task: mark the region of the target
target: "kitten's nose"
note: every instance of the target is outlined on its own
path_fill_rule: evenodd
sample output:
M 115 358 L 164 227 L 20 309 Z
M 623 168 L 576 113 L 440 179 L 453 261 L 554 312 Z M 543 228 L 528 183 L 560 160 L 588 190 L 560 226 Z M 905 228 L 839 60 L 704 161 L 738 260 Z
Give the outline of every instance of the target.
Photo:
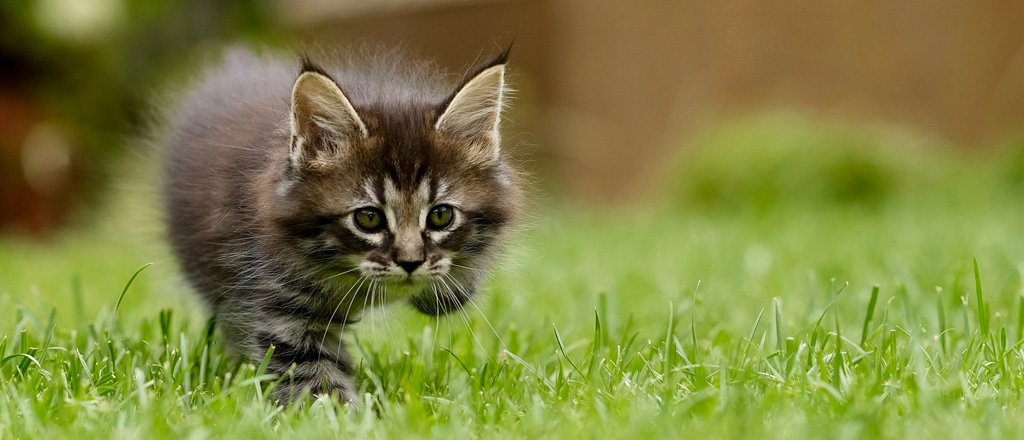
M 416 270 L 424 261 L 422 259 L 417 261 L 413 261 L 397 262 L 398 265 L 403 268 L 406 272 L 410 274 Z

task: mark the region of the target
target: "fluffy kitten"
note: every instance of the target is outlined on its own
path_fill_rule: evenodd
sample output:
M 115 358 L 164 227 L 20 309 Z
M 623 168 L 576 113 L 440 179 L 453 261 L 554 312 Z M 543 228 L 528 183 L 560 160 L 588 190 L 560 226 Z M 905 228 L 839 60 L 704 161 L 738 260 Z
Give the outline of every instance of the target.
M 495 259 L 502 234 L 514 219 L 522 199 L 516 176 L 500 149 L 499 123 L 508 92 L 504 79 L 508 50 L 469 72 L 455 87 L 451 87 L 431 64 L 403 59 L 389 52 L 321 68 L 305 58 L 301 63 L 262 58 L 243 52 L 232 53 L 183 100 L 166 145 L 164 192 L 170 241 L 186 275 L 212 309 L 230 347 L 257 361 L 274 345 L 268 372 L 288 375 L 275 396 L 286 403 L 304 389 L 354 399 L 353 365 L 339 338 L 366 308 L 402 300 L 434 316 L 456 310 L 469 300 Z

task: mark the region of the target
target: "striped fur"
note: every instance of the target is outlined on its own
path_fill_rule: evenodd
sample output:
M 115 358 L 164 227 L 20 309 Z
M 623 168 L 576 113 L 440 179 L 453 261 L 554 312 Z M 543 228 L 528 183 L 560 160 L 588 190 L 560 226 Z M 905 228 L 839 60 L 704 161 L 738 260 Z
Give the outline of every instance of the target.
M 428 314 L 443 314 L 460 308 L 472 298 L 484 274 L 494 263 L 504 231 L 514 222 L 522 199 L 516 174 L 501 152 L 498 125 L 507 92 L 503 73 L 508 51 L 475 69 L 453 88 L 433 66 L 384 50 L 367 57 L 346 59 L 321 67 L 305 59 L 300 63 L 258 57 L 246 52 L 229 53 L 222 66 L 209 72 L 185 98 L 173 118 L 166 146 L 164 191 L 169 240 L 187 276 L 215 315 L 230 347 L 255 360 L 274 347 L 269 372 L 287 376 L 275 396 L 286 403 L 303 391 L 333 394 L 348 401 L 354 400 L 353 365 L 342 343 L 345 331 L 366 309 L 401 300 Z M 366 208 L 384 215 L 384 226 L 377 230 L 362 227 L 357 213 Z M 453 211 L 450 223 L 442 227 L 428 220 L 433 209 L 442 206 Z

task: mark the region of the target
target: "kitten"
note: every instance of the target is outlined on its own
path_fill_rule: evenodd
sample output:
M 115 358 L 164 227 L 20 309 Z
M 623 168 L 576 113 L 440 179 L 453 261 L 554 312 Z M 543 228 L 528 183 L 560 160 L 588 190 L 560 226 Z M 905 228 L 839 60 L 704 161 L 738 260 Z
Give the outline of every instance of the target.
M 268 372 L 286 376 L 274 397 L 286 404 L 306 388 L 315 394 L 335 394 L 348 401 L 354 400 L 353 365 L 341 342 L 342 332 L 368 308 L 396 301 L 406 301 L 425 314 L 438 315 L 457 310 L 470 300 L 495 260 L 502 235 L 514 221 L 522 199 L 516 174 L 500 148 L 499 120 L 509 92 L 504 81 L 508 50 L 474 69 L 453 89 L 431 64 L 406 60 L 396 53 L 384 51 L 364 59 L 352 58 L 328 69 L 303 58 L 301 63 L 262 58 L 249 53 L 231 52 L 222 66 L 209 73 L 183 100 L 166 143 L 164 194 L 170 243 L 186 275 L 213 312 L 230 348 L 257 361 L 273 346 Z

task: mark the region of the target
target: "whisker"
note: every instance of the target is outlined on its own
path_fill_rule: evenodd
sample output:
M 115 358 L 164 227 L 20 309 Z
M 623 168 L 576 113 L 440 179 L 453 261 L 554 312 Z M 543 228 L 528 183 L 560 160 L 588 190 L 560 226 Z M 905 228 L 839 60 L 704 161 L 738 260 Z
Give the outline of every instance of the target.
M 476 272 L 482 274 L 487 274 L 488 272 L 489 271 L 483 269 L 471 267 L 470 266 L 460 265 L 453 262 L 449 264 L 451 265 L 451 266 Z
M 318 346 L 318 361 L 320 358 L 320 354 L 322 354 L 322 347 L 325 341 L 334 317 L 342 304 L 348 297 L 348 296 L 353 290 L 356 284 L 357 283 L 353 283 L 353 285 L 339 300 L 338 304 L 335 308 L 327 322 L 325 326 L 325 330 L 319 345 Z M 357 282 L 365 278 L 362 275 Z M 350 305 L 351 307 L 351 300 Z M 347 312 L 346 317 L 347 319 Z
M 472 298 L 470 298 L 465 302 L 470 304 L 474 307 L 497 338 L 503 349 L 507 350 L 507 346 L 486 315 L 478 305 L 474 302 Z M 464 295 L 469 296 L 467 290 L 459 281 L 449 274 L 445 276 L 462 291 Z
M 379 291 L 381 304 L 381 308 L 384 320 L 384 324 L 387 337 L 389 344 L 395 339 L 390 326 L 390 319 L 388 319 L 388 308 L 384 307 L 387 299 L 386 283 L 378 283 L 377 287 Z
M 475 332 L 472 327 L 469 316 L 462 307 L 456 309 L 463 320 L 469 333 L 476 344 L 487 356 L 490 361 L 495 362 L 495 360 L 483 344 L 478 339 Z M 458 299 L 453 290 L 448 284 L 442 276 L 439 280 L 443 283 L 448 291 L 448 295 L 452 301 L 457 303 Z
M 440 314 L 435 314 L 435 330 L 432 342 L 432 349 L 436 347 L 437 336 L 440 331 Z M 435 298 L 435 304 L 440 304 L 440 299 L 438 295 L 436 285 L 436 281 L 432 280 L 430 282 L 430 287 Z
M 354 268 L 341 272 L 337 273 L 325 278 L 320 281 L 328 281 L 337 277 L 350 273 L 359 269 L 358 267 L 354 267 Z
M 348 322 L 348 318 L 353 306 L 354 305 L 356 301 L 352 300 L 353 301 L 349 301 L 349 305 L 347 309 L 346 310 L 343 320 L 343 322 Z M 361 276 L 359 281 L 360 285 L 365 278 L 365 277 Z M 355 289 L 355 294 L 358 295 L 358 288 Z M 364 297 L 364 308 L 365 306 L 365 295 Z

